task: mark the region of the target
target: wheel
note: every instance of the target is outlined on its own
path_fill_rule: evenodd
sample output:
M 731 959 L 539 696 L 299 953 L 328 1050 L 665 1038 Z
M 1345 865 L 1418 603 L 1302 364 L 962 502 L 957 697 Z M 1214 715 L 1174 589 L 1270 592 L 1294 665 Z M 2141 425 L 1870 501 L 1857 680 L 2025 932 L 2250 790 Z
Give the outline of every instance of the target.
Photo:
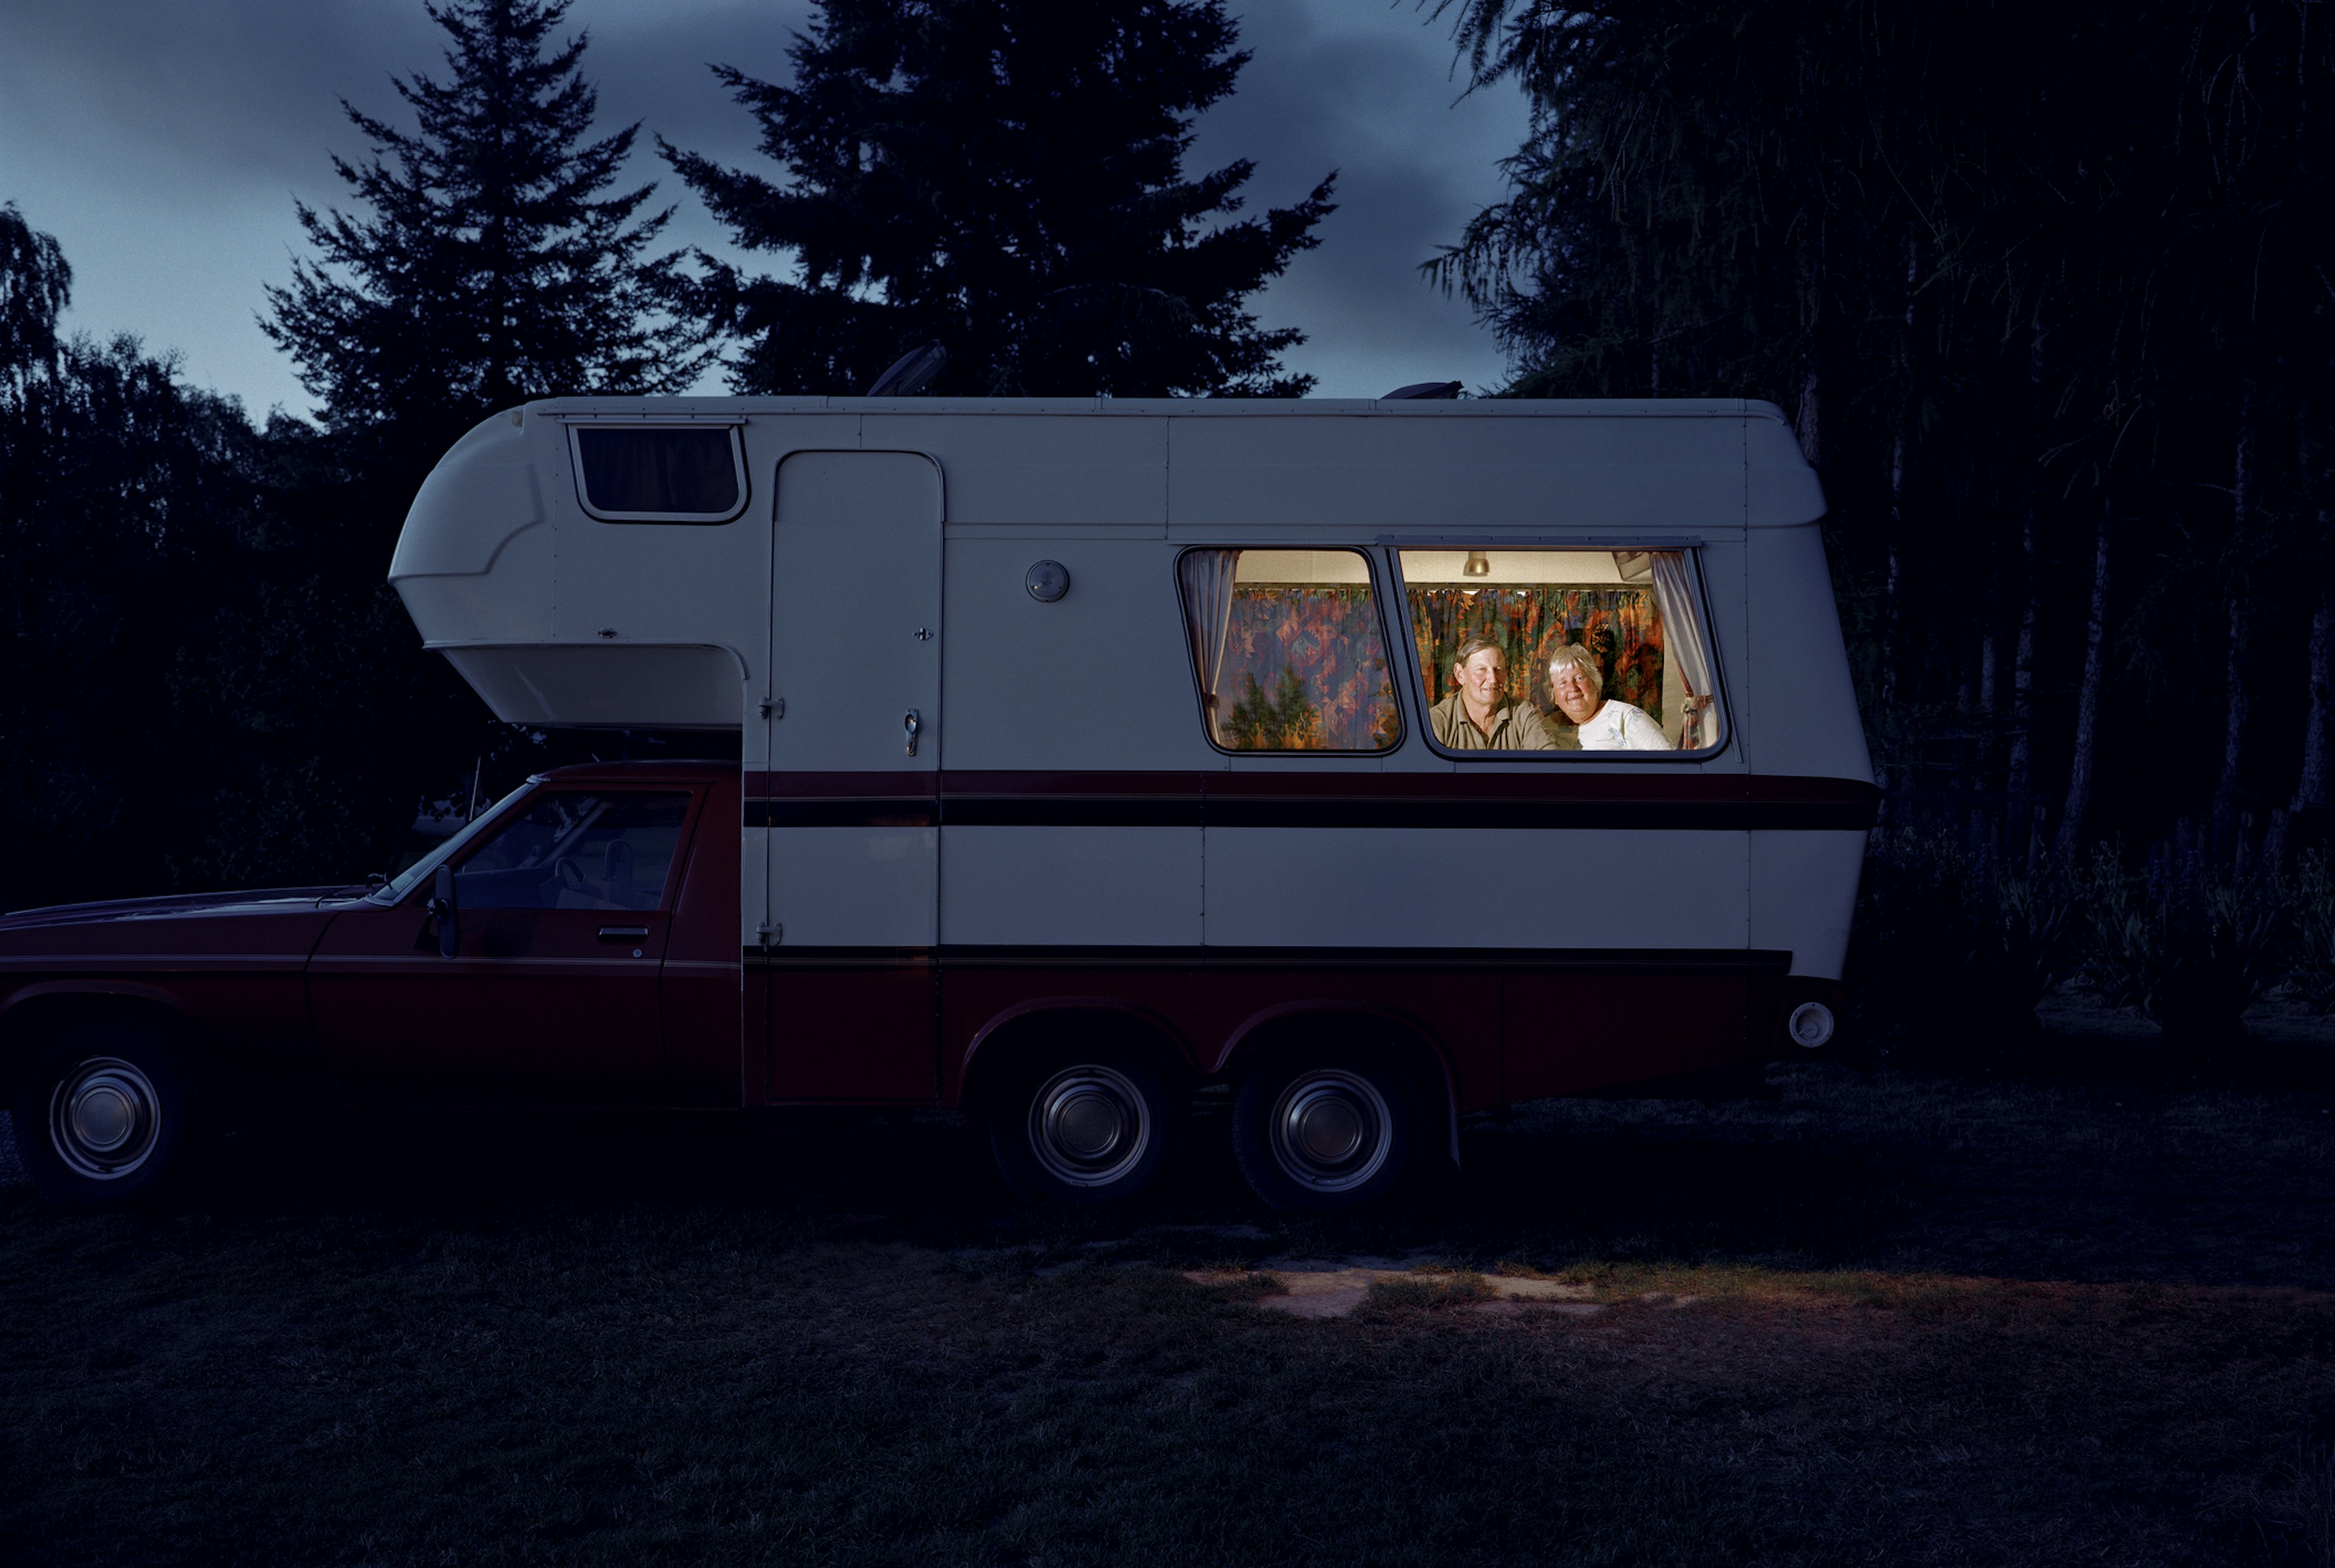
M 11 1106 L 16 1147 L 28 1175 L 44 1195 L 61 1205 L 82 1209 L 123 1207 L 152 1197 L 182 1178 L 197 1146 L 199 1107 L 193 1079 L 180 1053 L 160 1031 L 134 1024 L 107 1021 L 72 1025 L 38 1050 Z
M 1376 1053 L 1324 1050 L 1278 1059 L 1248 1074 L 1235 1098 L 1232 1132 L 1235 1156 L 1243 1176 L 1262 1201 L 1283 1212 L 1325 1214 L 1357 1210 L 1388 1196 L 1409 1177 L 1418 1158 L 1419 1095 L 1409 1075 Z
M 1094 1205 L 1127 1201 L 1152 1183 L 1167 1161 L 1174 1110 L 1161 1074 L 1138 1054 L 1113 1047 L 1097 1047 L 1047 1056 L 1038 1066 L 1016 1074 L 1005 1093 L 998 1097 L 987 1122 L 991 1147 L 1001 1171 L 1018 1193 L 1032 1202 Z

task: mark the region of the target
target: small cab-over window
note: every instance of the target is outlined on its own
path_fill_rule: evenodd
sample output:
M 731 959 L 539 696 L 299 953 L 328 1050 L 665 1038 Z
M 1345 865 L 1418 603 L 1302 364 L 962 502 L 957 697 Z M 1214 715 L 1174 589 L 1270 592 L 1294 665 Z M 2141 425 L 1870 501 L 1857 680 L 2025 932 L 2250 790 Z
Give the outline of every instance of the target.
M 710 523 L 726 521 L 741 511 L 746 493 L 741 446 L 735 428 L 722 425 L 655 426 L 585 423 L 570 426 L 579 491 L 586 513 L 606 521 Z
M 1433 742 L 1450 752 L 1707 751 L 1721 744 L 1723 725 L 1691 552 L 1678 549 L 1633 551 L 1518 548 L 1490 543 L 1473 549 L 1400 549 L 1398 556 Z
M 1208 739 L 1224 750 L 1252 752 L 1331 751 L 1373 752 L 1391 750 L 1400 739 L 1400 723 L 1366 558 L 1355 550 L 1194 549 L 1184 552 L 1177 562 L 1187 624 Z

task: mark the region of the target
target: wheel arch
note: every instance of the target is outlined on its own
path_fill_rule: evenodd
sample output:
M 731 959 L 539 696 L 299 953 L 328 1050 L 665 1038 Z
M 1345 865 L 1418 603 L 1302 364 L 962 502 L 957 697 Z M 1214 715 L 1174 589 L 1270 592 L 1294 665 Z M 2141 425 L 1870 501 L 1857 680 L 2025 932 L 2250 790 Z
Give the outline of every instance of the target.
M 1178 1031 L 1160 1015 L 1118 997 L 1073 995 L 1025 1000 L 998 1012 L 974 1033 L 958 1063 L 959 1103 L 967 1109 L 978 1109 L 983 1095 L 991 1093 L 1020 1058 L 1045 1047 L 1082 1021 L 1100 1021 L 1117 1040 L 1134 1045 L 1182 1081 L 1197 1079 L 1193 1055 Z
M 129 982 L 59 981 L 26 986 L 0 1002 L 0 1105 L 13 1101 L 29 1063 L 41 1045 L 71 1024 L 92 1020 L 110 1020 L 150 1026 L 184 1045 L 195 1031 L 179 999 L 164 988 Z

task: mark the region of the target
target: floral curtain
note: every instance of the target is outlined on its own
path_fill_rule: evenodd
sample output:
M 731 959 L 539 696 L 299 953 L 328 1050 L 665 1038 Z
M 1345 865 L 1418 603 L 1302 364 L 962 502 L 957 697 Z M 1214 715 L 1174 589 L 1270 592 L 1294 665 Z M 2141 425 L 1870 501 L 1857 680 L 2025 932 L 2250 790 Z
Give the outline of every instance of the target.
M 1392 746 L 1400 735 L 1400 722 L 1382 635 L 1367 586 L 1241 585 L 1232 595 L 1218 680 L 1217 740 L 1228 749 L 1260 750 L 1381 750 Z M 1187 605 L 1197 598 L 1187 585 Z

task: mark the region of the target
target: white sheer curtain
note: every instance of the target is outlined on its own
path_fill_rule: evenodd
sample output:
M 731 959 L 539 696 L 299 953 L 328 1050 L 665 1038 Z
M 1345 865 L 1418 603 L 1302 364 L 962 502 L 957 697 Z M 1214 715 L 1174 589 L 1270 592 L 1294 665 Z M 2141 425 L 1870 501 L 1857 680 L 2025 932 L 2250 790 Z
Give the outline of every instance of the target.
M 1239 551 L 1233 549 L 1195 549 L 1185 552 L 1179 563 L 1185 613 L 1211 737 L 1220 739 L 1218 683 L 1223 667 L 1234 597 L 1235 570 Z
M 1665 656 L 1675 661 L 1687 691 L 1679 750 L 1700 750 L 1719 743 L 1719 720 L 1709 647 L 1698 611 L 1691 570 L 1682 550 L 1659 550 L 1649 553 L 1655 595 L 1663 623 Z

